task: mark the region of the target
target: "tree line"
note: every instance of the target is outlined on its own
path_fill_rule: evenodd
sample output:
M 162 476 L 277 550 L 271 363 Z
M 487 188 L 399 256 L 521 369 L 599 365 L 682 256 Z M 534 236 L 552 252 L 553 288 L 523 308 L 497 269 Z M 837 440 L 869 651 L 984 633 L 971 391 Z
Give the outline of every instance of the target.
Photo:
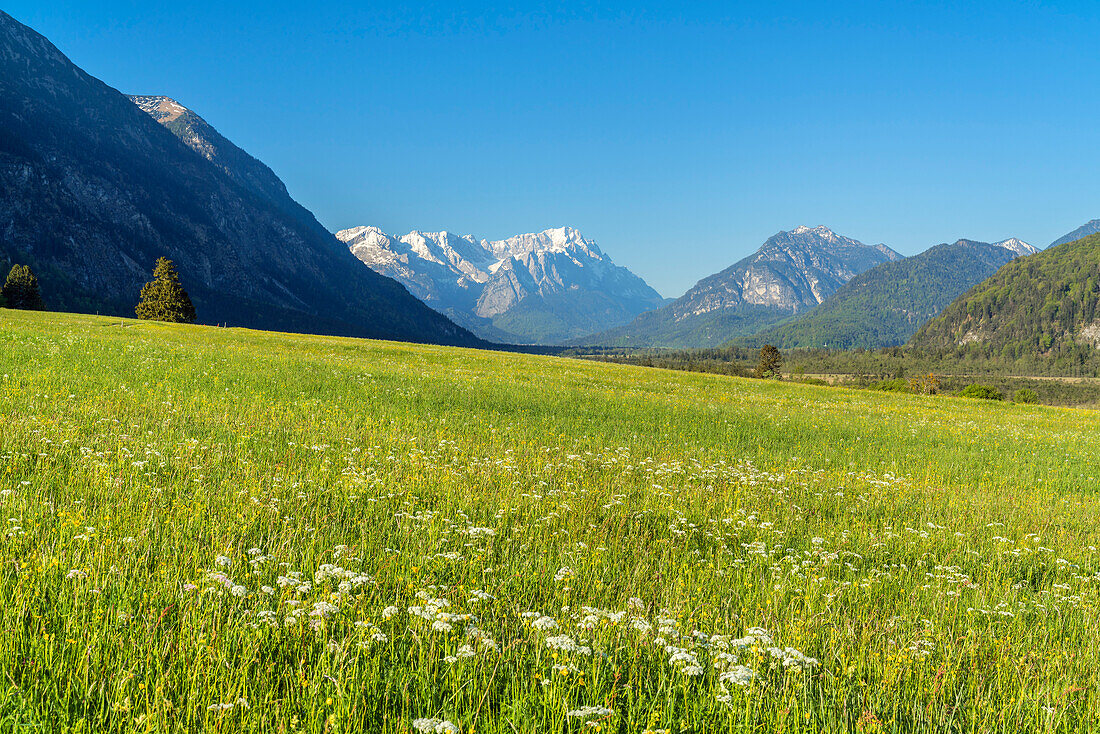
M 195 308 L 179 277 L 177 269 L 171 260 L 161 257 L 157 261 L 153 271 L 153 279 L 142 287 L 139 302 L 135 308 L 135 315 L 140 319 L 179 323 L 193 323 L 197 316 Z M 29 266 L 14 264 L 8 274 L 4 285 L 0 292 L 0 307 L 16 309 L 42 311 L 46 310 L 38 279 Z

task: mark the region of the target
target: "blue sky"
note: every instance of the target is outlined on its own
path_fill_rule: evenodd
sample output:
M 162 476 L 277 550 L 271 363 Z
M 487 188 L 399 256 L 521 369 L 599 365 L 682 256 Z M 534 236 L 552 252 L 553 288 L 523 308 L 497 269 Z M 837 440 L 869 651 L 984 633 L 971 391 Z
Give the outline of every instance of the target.
M 494 238 L 561 225 L 572 225 L 667 296 L 678 296 L 698 279 L 734 263 L 779 230 L 822 224 L 868 243 L 885 242 L 906 255 L 961 237 L 993 241 L 1014 235 L 1041 246 L 1100 214 L 1100 43 L 1100 12 L 1094 3 L 986 2 L 587 3 L 535 5 L 253 2 L 13 1 L 3 9 L 48 37 L 80 66 L 123 92 L 172 95 L 273 169 L 330 230 L 370 223 L 394 233 L 443 230 Z

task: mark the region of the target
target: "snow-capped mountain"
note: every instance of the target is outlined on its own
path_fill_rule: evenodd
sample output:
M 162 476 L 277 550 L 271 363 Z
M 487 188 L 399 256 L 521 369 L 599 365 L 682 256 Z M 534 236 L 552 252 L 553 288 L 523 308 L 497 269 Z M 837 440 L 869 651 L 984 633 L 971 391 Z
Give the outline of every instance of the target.
M 747 336 L 790 317 L 794 313 L 816 306 L 856 275 L 881 263 L 901 259 L 901 255 L 883 244 L 870 246 L 835 233 L 825 226 L 813 227 L 800 226 L 790 231 L 780 232 L 768 239 L 755 253 L 724 270 L 701 280 L 680 298 L 652 313 L 644 313 L 626 326 L 586 337 L 578 342 L 603 345 L 693 347 L 718 345 L 738 336 Z
M 993 243 L 994 246 L 1003 248 L 1015 253 L 1020 256 L 1025 256 L 1040 252 L 1038 248 L 1017 238 L 1010 238 L 999 242 Z
M 494 241 L 446 232 L 412 232 L 400 237 L 390 236 L 376 227 L 360 226 L 340 231 L 336 234 L 364 264 L 379 273 L 400 280 L 415 296 L 486 338 L 523 343 L 554 343 L 590 332 L 626 323 L 639 314 L 662 305 L 663 298 L 639 277 L 617 265 L 591 241 L 569 226 Z

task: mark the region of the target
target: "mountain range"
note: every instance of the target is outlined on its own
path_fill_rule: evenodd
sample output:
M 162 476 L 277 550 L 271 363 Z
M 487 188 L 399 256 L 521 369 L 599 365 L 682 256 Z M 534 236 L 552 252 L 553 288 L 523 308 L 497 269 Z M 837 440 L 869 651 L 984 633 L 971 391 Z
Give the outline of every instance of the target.
M 665 302 L 659 294 L 631 271 L 616 264 L 591 241 L 569 226 L 494 241 L 446 232 L 412 232 L 396 238 L 375 227 L 361 226 L 336 232 L 337 238 L 347 244 L 353 254 L 374 271 L 402 282 L 414 295 L 475 333 L 489 340 L 520 343 L 552 344 L 610 326 L 626 323 L 642 312 L 656 308 Z
M 952 244 L 940 244 L 914 256 L 881 264 L 856 276 L 819 305 L 790 321 L 734 342 L 739 345 L 758 346 L 768 343 L 783 348 L 827 347 L 840 349 L 861 348 L 873 349 L 904 344 L 925 323 L 937 315 L 956 298 L 1015 258 L 1037 252 L 1037 248 L 1015 238 L 992 244 L 962 239 Z
M 129 98 L 78 68 L 44 37 L 0 11 L 0 261 L 29 264 L 38 275 L 49 308 L 132 316 L 141 289 L 160 255 L 174 260 L 203 321 L 259 328 L 470 345 L 482 344 L 476 337 L 423 304 L 398 283 L 362 267 L 341 243 L 290 197 L 271 170 L 228 141 L 185 107 L 162 97 Z
M 960 239 L 906 259 L 885 245 L 868 246 L 823 227 L 800 227 L 771 236 L 754 254 L 701 281 L 671 303 L 574 229 L 563 227 L 494 241 L 444 232 L 391 236 L 374 227 L 354 227 L 333 235 L 293 198 L 272 170 L 220 134 L 199 115 L 166 95 L 125 96 L 80 69 L 43 37 L 0 11 L 0 264 L 27 263 L 37 272 L 47 303 L 54 309 L 129 316 L 158 256 L 173 259 L 204 323 L 474 346 L 493 341 L 535 344 L 695 347 L 770 342 L 781 346 L 882 347 L 909 342 L 915 346 L 996 355 L 1074 355 L 1100 347 L 1100 220 L 1093 220 L 1039 251 L 1016 238 L 993 244 Z
M 1095 221 L 1056 241 L 1043 252 L 1014 260 L 955 300 L 938 316 L 921 327 L 909 344 L 919 348 L 963 352 L 987 357 L 1016 358 L 1036 356 L 1067 360 L 1071 363 L 1100 349 L 1100 233 L 1073 240 L 1065 240 L 1094 225 Z
M 882 263 L 901 259 L 901 255 L 883 244 L 870 246 L 835 233 L 829 227 L 800 227 L 773 235 L 753 254 L 718 273 L 701 280 L 681 297 L 655 311 L 644 313 L 627 325 L 575 340 L 579 344 L 630 347 L 695 347 L 716 346 L 736 337 L 751 335 L 821 303 L 856 275 Z

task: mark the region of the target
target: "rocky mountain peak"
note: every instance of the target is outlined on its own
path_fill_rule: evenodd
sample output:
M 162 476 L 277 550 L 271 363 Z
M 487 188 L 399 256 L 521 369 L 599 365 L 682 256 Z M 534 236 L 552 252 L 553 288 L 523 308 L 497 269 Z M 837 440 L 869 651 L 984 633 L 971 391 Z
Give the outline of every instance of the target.
M 803 225 L 799 225 L 786 234 L 794 236 L 805 235 L 809 234 L 815 237 L 829 241 L 835 241 L 839 238 L 832 230 L 825 226 L 821 225 L 814 227 L 810 227 Z
M 137 106 L 156 120 L 163 123 L 174 121 L 186 113 L 192 112 L 189 109 L 169 97 L 156 95 L 131 95 L 130 98 Z
M 664 302 L 660 295 L 630 271 L 614 264 L 594 243 L 572 227 L 564 226 L 493 241 L 443 231 L 434 233 L 415 230 L 401 237 L 391 236 L 374 227 L 359 226 L 340 231 L 336 236 L 366 265 L 405 284 L 412 293 L 488 339 L 548 344 L 588 332 L 607 324 L 618 325 Z
M 565 226 L 545 230 L 541 232 L 523 234 L 497 241 L 483 241 L 483 245 L 489 249 L 498 257 L 515 257 L 523 262 L 530 256 L 542 253 L 576 253 L 588 259 L 601 260 L 605 257 L 594 241 L 587 240 L 574 228 Z
M 856 275 L 882 263 L 901 259 L 901 255 L 885 245 L 868 246 L 856 240 L 837 234 L 825 226 L 810 227 L 803 225 L 773 235 L 755 252 L 724 270 L 701 280 L 681 297 L 652 314 L 642 314 L 630 325 L 590 336 L 587 343 L 628 346 L 664 346 L 675 347 L 714 346 L 735 337 L 749 334 L 788 318 L 795 313 L 818 305 Z
M 1022 256 L 1033 254 L 1039 252 L 1038 248 L 1017 238 L 1010 238 L 999 242 L 993 243 L 996 246 L 1001 247 Z

